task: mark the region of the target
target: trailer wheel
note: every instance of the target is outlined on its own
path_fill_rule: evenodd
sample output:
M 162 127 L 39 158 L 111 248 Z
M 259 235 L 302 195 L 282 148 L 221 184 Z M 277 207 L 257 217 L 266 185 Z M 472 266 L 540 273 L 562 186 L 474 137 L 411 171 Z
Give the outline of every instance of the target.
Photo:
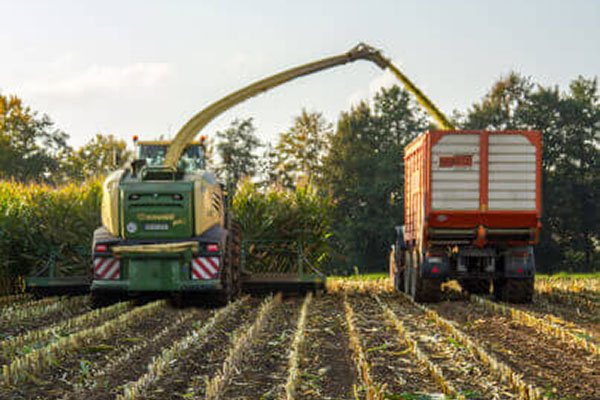
M 490 294 L 490 287 L 491 283 L 489 279 L 485 278 L 468 278 L 459 280 L 460 285 L 462 289 L 472 294 Z
M 417 302 L 423 302 L 428 303 L 440 301 L 442 296 L 440 279 L 434 278 L 422 278 L 420 272 L 420 259 L 418 255 L 416 255 L 413 265 L 410 269 L 411 280 L 411 289 L 410 293 L 412 298 Z
M 534 278 L 500 278 L 494 280 L 494 295 L 496 300 L 505 302 L 516 303 L 528 303 L 532 301 L 534 289 Z
M 404 264 L 402 279 L 403 277 L 404 292 L 412 296 L 412 281 L 411 283 L 412 275 L 412 255 L 408 253 L 405 257 L 405 266 Z

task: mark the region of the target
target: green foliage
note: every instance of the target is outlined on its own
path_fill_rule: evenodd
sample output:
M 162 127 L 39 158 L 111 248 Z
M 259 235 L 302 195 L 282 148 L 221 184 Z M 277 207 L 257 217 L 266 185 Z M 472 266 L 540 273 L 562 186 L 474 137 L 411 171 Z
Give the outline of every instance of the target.
M 105 135 L 97 134 L 93 139 L 76 151 L 70 151 L 63 159 L 61 166 L 63 172 L 67 180 L 80 182 L 106 175 L 122 166 L 125 162 L 131 156 L 131 152 L 127 150 L 125 141 L 116 139 L 113 135 Z
M 255 272 L 295 272 L 298 267 L 298 258 L 301 257 L 315 267 L 319 267 L 329 252 L 328 242 L 330 227 L 330 217 L 332 209 L 331 199 L 318 193 L 317 188 L 307 181 L 300 182 L 294 190 L 274 185 L 261 189 L 254 183 L 247 179 L 239 183 L 232 205 L 233 214 L 241 229 L 243 238 L 247 244 L 244 249 L 246 253 L 245 268 Z
M 41 184 L 22 184 L 12 181 L 0 181 L 0 269 L 5 277 L 4 290 L 15 277 L 29 275 L 41 269 L 50 262 L 54 263 L 58 275 L 85 274 L 89 268 L 89 257 L 93 230 L 100 225 L 101 182 L 96 179 L 80 186 L 68 185 L 56 188 Z
M 258 166 L 258 157 L 254 151 L 261 145 L 255 133 L 256 129 L 253 124 L 251 117 L 245 120 L 234 120 L 229 128 L 223 132 L 217 132 L 216 136 L 219 140 L 216 145 L 217 152 L 221 159 L 221 164 L 216 167 L 217 174 L 223 179 L 232 179 L 234 183 L 246 176 L 251 176 L 256 173 Z
M 322 114 L 317 112 L 307 112 L 304 108 L 300 115 L 295 118 L 292 126 L 288 131 L 281 134 L 277 146 L 270 153 L 271 160 L 267 174 L 271 182 L 277 182 L 286 186 L 291 187 L 303 177 L 318 181 L 322 175 L 323 159 L 328 149 L 328 144 L 332 134 L 332 127 L 324 118 Z
M 70 148 L 65 144 L 69 136 L 55 128 L 54 124 L 47 115 L 39 115 L 23 104 L 22 100 L 14 95 L 9 97 L 0 94 L 0 179 L 14 179 L 21 182 L 27 182 L 31 181 L 46 182 L 51 181 L 52 174 L 59 166 L 59 157 Z
M 384 270 L 389 247 L 394 239 L 394 226 L 403 224 L 403 149 L 413 138 L 427 127 L 424 114 L 412 100 L 409 93 L 395 86 L 389 89 L 384 89 L 375 96 L 373 108 L 364 102 L 341 116 L 337 129 L 331 140 L 329 153 L 324 162 L 323 180 L 329 189 L 336 205 L 333 226 L 333 247 L 336 253 L 335 262 L 348 270 L 355 266 L 372 270 Z

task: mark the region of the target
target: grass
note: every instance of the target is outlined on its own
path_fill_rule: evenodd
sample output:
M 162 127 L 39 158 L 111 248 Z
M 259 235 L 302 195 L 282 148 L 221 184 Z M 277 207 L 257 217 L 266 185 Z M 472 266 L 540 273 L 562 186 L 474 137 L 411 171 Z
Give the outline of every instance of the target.
M 536 277 L 544 278 L 549 279 L 600 279 L 600 272 L 582 273 L 573 273 L 562 271 L 553 275 L 545 274 L 536 274 Z

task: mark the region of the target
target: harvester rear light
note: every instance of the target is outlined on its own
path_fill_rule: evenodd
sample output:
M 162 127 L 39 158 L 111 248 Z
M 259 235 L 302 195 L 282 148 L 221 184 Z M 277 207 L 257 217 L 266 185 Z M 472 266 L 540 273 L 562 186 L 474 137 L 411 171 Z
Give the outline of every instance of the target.
M 95 252 L 99 252 L 104 253 L 108 251 L 108 245 L 104 244 L 99 244 L 95 246 Z
M 206 249 L 207 252 L 218 252 L 219 250 L 219 246 L 216 244 L 207 244 Z
M 438 270 L 437 266 L 433 266 L 432 271 L 432 273 L 439 273 L 439 268 Z

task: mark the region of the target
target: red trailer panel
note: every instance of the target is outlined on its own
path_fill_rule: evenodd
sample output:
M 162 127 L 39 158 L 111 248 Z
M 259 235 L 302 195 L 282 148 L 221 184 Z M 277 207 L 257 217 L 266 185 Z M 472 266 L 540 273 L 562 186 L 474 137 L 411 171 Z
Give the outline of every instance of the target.
M 408 145 L 405 151 L 405 221 L 404 240 L 410 245 L 425 249 L 428 243 L 437 244 L 474 244 L 481 248 L 487 244 L 503 243 L 512 244 L 536 244 L 539 232 L 541 211 L 541 134 L 536 131 L 481 131 L 436 130 L 425 132 Z

